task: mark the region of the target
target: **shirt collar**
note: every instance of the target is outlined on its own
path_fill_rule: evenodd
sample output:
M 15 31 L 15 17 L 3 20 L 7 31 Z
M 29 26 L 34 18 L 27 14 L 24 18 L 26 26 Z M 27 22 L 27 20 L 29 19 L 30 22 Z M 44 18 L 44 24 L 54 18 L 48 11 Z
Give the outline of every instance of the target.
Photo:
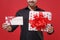
M 40 9 L 36 6 L 35 10 L 33 11 L 36 11 Z M 28 7 L 28 6 L 24 9 L 30 10 Z

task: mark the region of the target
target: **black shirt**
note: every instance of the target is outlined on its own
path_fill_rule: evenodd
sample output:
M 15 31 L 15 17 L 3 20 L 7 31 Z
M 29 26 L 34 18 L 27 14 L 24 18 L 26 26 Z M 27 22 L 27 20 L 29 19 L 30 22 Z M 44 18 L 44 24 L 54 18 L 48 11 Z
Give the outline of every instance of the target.
M 29 12 L 30 10 L 27 6 L 26 8 L 19 10 L 16 14 L 16 16 L 23 16 L 23 25 L 21 27 L 21 34 L 20 38 L 21 36 L 20 40 L 43 40 L 43 33 L 40 31 L 28 31 L 28 24 L 29 20 L 28 22 L 29 18 Z M 18 26 L 17 25 L 13 25 L 12 27 L 12 31 L 14 31 Z M 36 7 L 35 11 L 45 11 L 41 9 L 37 7 Z

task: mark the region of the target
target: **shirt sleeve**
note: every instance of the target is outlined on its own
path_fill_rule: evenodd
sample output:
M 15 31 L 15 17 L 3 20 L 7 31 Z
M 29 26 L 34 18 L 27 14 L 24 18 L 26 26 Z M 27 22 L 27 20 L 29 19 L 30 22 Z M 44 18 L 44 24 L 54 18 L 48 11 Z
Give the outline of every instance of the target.
M 12 29 L 11 31 L 8 32 L 13 32 L 19 25 L 10 25 Z M 17 17 L 18 16 L 22 16 L 20 14 L 22 13 L 18 12 L 17 12 L 15 16 Z

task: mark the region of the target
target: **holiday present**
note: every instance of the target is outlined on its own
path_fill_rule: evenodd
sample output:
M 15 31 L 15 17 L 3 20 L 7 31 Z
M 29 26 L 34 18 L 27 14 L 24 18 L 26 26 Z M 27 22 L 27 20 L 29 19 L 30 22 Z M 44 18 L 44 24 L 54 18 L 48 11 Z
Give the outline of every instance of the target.
M 16 17 L 12 16 L 6 16 L 5 19 L 5 23 L 7 23 L 9 25 L 23 25 L 23 17 L 21 16 Z
M 39 11 L 30 11 L 29 14 L 29 25 L 28 30 L 31 31 L 42 31 L 40 30 L 45 28 L 47 24 L 51 23 L 52 17 L 51 12 L 47 12 Z

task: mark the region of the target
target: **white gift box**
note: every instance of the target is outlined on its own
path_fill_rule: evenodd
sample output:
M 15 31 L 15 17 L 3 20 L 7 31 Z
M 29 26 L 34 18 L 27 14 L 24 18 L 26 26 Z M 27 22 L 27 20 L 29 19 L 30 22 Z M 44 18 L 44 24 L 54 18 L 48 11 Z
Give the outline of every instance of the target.
M 9 25 L 23 25 L 23 17 L 21 16 L 15 17 L 11 16 L 7 16 L 6 18 L 5 16 L 6 23 Z
M 38 15 L 38 17 L 40 13 L 42 13 L 44 18 L 49 18 L 47 19 L 51 21 L 52 20 L 52 16 L 51 12 L 49 12 L 43 11 L 45 12 L 41 11 L 30 11 L 29 14 L 29 20 L 33 20 L 34 19 L 34 15 Z M 28 30 L 31 31 L 37 31 L 39 30 L 35 28 L 37 27 L 32 28 L 30 22 L 29 25 Z

